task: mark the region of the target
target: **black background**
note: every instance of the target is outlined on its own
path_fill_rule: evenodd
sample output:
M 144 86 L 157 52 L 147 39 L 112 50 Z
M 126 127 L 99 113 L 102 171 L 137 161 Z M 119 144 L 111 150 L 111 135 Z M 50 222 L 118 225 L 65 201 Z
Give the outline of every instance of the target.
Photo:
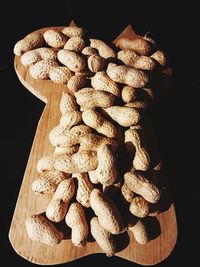
M 0 137 L 1 157 L 1 200 L 0 204 L 1 216 L 0 238 L 1 242 L 0 248 L 1 260 L 7 264 L 14 264 L 20 267 L 33 265 L 16 254 L 9 243 L 8 233 L 15 205 L 35 132 L 44 104 L 21 85 L 15 73 L 13 66 L 13 47 L 16 42 L 32 31 L 43 27 L 50 26 L 68 25 L 69 21 L 73 18 L 77 24 L 86 28 L 96 36 L 109 42 L 115 38 L 130 22 L 137 33 L 144 34 L 149 31 L 151 36 L 159 43 L 170 59 L 173 71 L 173 78 L 167 94 L 160 99 L 150 108 L 148 112 L 155 130 L 158 144 L 165 167 L 175 203 L 179 233 L 176 247 L 170 256 L 157 266 L 176 266 L 181 263 L 193 265 L 197 262 L 199 249 L 196 243 L 200 237 L 198 214 L 199 212 L 200 197 L 198 185 L 198 162 L 198 139 L 197 130 L 199 122 L 198 116 L 199 100 L 198 93 L 200 85 L 199 64 L 200 43 L 198 39 L 199 31 L 199 19 L 198 8 L 192 1 L 176 3 L 172 1 L 125 1 L 55 1 L 51 3 L 46 1 L 36 1 L 16 2 L 8 1 L 1 4 L 0 33 L 0 94 L 1 98 L 0 111 L 1 139 Z M 60 266 L 75 266 L 103 264 L 110 266 L 139 266 L 135 264 L 117 257 L 108 258 L 100 254 L 91 256 Z

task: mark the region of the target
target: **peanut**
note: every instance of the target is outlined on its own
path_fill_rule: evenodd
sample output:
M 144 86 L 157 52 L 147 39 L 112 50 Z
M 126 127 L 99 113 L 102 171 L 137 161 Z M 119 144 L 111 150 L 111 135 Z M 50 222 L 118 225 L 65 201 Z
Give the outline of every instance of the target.
M 99 190 L 97 189 L 93 189 L 90 196 L 90 203 L 92 208 L 94 212 L 98 218 L 99 223 L 103 228 L 104 229 L 113 234 L 117 234 L 121 233 L 124 229 L 124 224 L 120 213 L 117 207 L 111 198 L 110 198 Z
M 150 212 L 150 203 L 143 198 L 144 197 L 139 196 L 138 197 L 134 197 L 132 201 L 131 202 L 129 209 L 131 213 L 137 217 L 142 218 L 147 217 Z
M 68 209 L 69 205 L 69 203 L 75 192 L 75 184 L 73 179 L 69 179 L 67 180 L 63 180 L 58 186 L 54 194 L 52 199 L 49 203 L 46 210 L 46 215 L 48 219 L 54 222 L 59 222 L 63 220 L 64 219 Z
M 46 31 L 45 30 L 43 37 L 44 35 L 44 38 L 47 44 L 52 47 L 57 48 L 63 48 L 67 40 L 67 37 L 63 34 L 60 32 L 56 30 L 51 29 Z
M 80 72 L 84 71 L 86 64 L 85 59 L 77 53 L 73 52 L 74 51 L 64 50 L 59 50 L 58 54 L 57 55 L 59 61 L 64 65 L 68 67 L 71 71 L 76 72 Z
M 86 47 L 82 50 L 82 54 L 86 56 L 97 55 L 98 55 L 98 51 L 95 49 L 90 47 Z
M 84 39 L 78 36 L 74 36 L 70 38 L 65 44 L 64 49 L 76 52 L 81 52 L 85 46 L 85 42 Z
M 134 226 L 130 226 L 128 229 L 132 232 L 137 243 L 142 244 L 140 245 L 144 245 L 147 244 L 150 240 L 146 226 L 143 220 L 138 220 L 138 221 Z
M 63 84 L 67 83 L 69 80 L 73 75 L 73 74 L 67 67 L 63 66 L 59 66 L 57 67 L 51 68 L 49 72 L 49 77 L 52 81 L 56 83 Z
M 135 101 L 137 97 L 137 89 L 134 88 L 130 86 L 124 86 L 121 93 L 122 100 L 126 103 L 129 103 Z
M 63 92 L 62 95 L 60 103 L 60 110 L 62 114 L 64 114 L 69 111 L 75 111 L 77 110 L 77 106 L 74 96 L 67 92 Z
M 67 84 L 67 86 L 70 92 L 72 93 L 76 92 L 80 89 L 83 88 L 86 82 L 86 75 L 83 73 L 76 73 L 75 75 L 70 78 Z
M 167 63 L 166 57 L 163 51 L 159 50 L 157 50 L 157 51 L 153 53 L 150 57 L 152 58 L 157 62 L 158 62 L 161 67 L 166 67 Z
M 88 236 L 89 230 L 88 224 L 87 222 L 84 211 L 82 207 L 79 203 L 72 203 L 70 206 L 66 216 L 65 219 L 66 224 L 72 229 L 72 237 L 71 235 L 72 243 L 76 246 L 81 246 L 85 245 Z
M 154 70 L 156 68 L 156 64 L 154 60 L 150 57 L 144 56 L 140 56 L 138 60 L 134 63 L 133 67 L 137 69 L 146 70 L 151 71 L 149 70 Z
M 69 154 L 71 155 L 77 152 L 78 152 L 79 148 L 76 144 L 75 146 L 67 147 L 55 147 L 54 152 L 54 154 Z
M 126 184 L 127 183 L 124 183 L 121 188 L 121 193 L 123 197 L 127 202 L 131 203 L 134 197 L 134 194 L 129 188 Z
M 94 55 L 94 54 L 90 56 L 89 57 L 87 61 L 89 70 L 94 73 L 101 71 L 104 69 L 106 62 L 104 58 L 98 55 Z
M 112 58 L 116 58 L 116 54 L 113 49 L 104 42 L 102 40 L 96 39 L 90 39 L 90 46 L 93 48 L 97 49 L 99 53 L 100 56 L 106 59 L 111 57 Z
M 133 172 L 129 172 L 125 173 L 124 178 L 125 182 L 130 189 L 132 191 L 140 195 L 146 200 L 151 203 L 156 203 L 159 201 L 160 197 L 160 192 L 158 188 L 148 179 L 146 174 L 144 172 L 138 171 L 131 171 Z
M 65 113 L 63 113 L 60 119 L 59 125 L 64 126 L 62 127 L 68 128 L 70 129 L 71 127 L 76 125 L 80 123 L 82 119 L 82 115 L 81 112 L 74 110 L 70 111 L 66 111 Z
M 103 118 L 98 112 L 93 110 L 88 109 L 84 111 L 83 110 L 82 116 L 83 122 L 90 127 L 94 129 L 98 132 L 106 136 L 111 138 L 116 137 L 117 133 L 117 131 L 114 125 L 108 121 Z
M 103 228 L 100 224 L 97 217 L 93 217 L 90 222 L 90 226 L 91 232 L 92 235 L 103 252 L 105 252 L 107 256 L 113 256 L 116 250 L 114 241 L 111 233 L 110 233 Z
M 148 105 L 147 101 L 136 101 L 134 102 L 127 103 L 126 102 L 125 107 L 127 107 L 135 109 L 140 110 L 142 111 L 147 109 Z
M 72 37 L 77 36 L 81 37 L 85 34 L 85 30 L 83 28 L 75 26 L 67 26 L 69 27 L 65 27 L 62 31 L 62 33 L 66 35 L 66 36 L 71 38 Z
M 47 155 L 43 157 L 40 159 L 39 160 L 37 163 L 37 170 L 39 173 L 43 173 L 45 171 L 49 171 L 54 169 L 54 167 L 53 166 L 58 156 L 55 154 L 49 154 L 51 155 Z
M 14 53 L 16 56 L 20 56 L 24 54 L 24 53 L 28 51 L 36 48 L 42 46 L 44 41 L 43 37 L 40 33 L 36 32 L 34 32 L 29 34 L 15 44 L 14 49 Z
M 34 242 L 42 243 L 47 245 L 51 245 L 51 246 L 59 244 L 63 239 L 64 238 L 63 233 L 58 231 L 56 227 L 49 221 L 46 218 L 39 214 L 40 215 L 33 215 L 27 218 L 25 224 L 27 233 L 31 240 L 36 241 Z
M 49 77 L 49 73 L 52 68 L 58 66 L 58 63 L 54 60 L 46 60 L 44 59 L 39 61 L 32 66 L 30 67 L 29 71 L 31 76 L 35 79 L 48 79 Z

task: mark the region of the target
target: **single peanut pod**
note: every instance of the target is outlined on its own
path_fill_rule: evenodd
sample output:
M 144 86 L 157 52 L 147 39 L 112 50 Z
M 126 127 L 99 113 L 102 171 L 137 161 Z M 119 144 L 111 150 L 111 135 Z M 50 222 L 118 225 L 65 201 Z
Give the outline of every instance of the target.
M 147 101 L 135 101 L 133 102 L 127 103 L 123 106 L 127 107 L 139 110 L 146 110 L 148 106 L 148 105 Z
M 58 54 L 57 55 L 59 61 L 64 65 L 68 67 L 71 71 L 76 72 L 80 72 L 84 71 L 85 67 L 86 67 L 86 63 L 84 58 L 77 53 L 73 52 L 74 51 L 64 50 L 59 50 Z
M 37 62 L 37 63 L 30 67 L 29 71 L 31 76 L 35 79 L 48 79 L 49 77 L 49 73 L 52 68 L 58 66 L 58 63 L 54 60 L 45 60 L 45 59 Z
M 138 243 L 142 245 L 146 245 L 146 244 L 151 241 L 150 240 L 146 226 L 143 220 L 139 220 L 135 225 L 128 228 L 133 234 L 136 241 Z
M 99 246 L 102 250 L 108 257 L 113 256 L 116 250 L 115 245 L 112 234 L 107 231 L 100 225 L 97 217 L 93 217 L 90 222 L 90 226 L 91 234 L 96 241 Z
M 48 219 L 54 222 L 58 222 L 62 221 L 65 217 L 69 206 L 70 201 L 73 196 L 75 192 L 75 184 L 73 179 L 69 179 L 67 180 L 63 180 L 58 186 L 54 194 L 52 199 L 49 203 L 46 210 L 46 215 Z
M 86 47 L 82 50 L 82 54 L 86 56 L 97 55 L 98 55 L 98 51 L 95 49 L 90 47 Z
M 54 82 L 60 84 L 64 84 L 68 82 L 69 80 L 73 75 L 73 74 L 67 67 L 63 66 L 60 66 L 52 68 L 51 69 L 49 73 L 49 78 Z
M 140 195 L 146 200 L 151 203 L 156 203 L 159 201 L 160 197 L 160 192 L 158 188 L 148 179 L 145 173 L 146 172 L 136 171 L 131 171 L 133 172 L 129 172 L 125 173 L 124 178 L 125 182 L 130 189 L 132 191 Z
M 49 154 L 51 155 L 47 155 L 39 159 L 37 163 L 37 170 L 39 173 L 43 173 L 45 171 L 49 171 L 54 169 L 54 167 L 53 167 L 55 162 L 57 158 L 57 155 L 53 154 Z
M 96 73 L 103 70 L 105 66 L 106 62 L 104 58 L 98 55 L 93 55 L 89 56 L 89 57 L 87 61 L 88 67 L 91 72 Z
M 153 53 L 150 57 L 152 58 L 157 62 L 158 62 L 161 67 L 166 67 L 167 61 L 166 56 L 163 51 L 159 50 L 157 50 L 157 51 Z
M 34 33 L 31 33 L 26 36 L 15 44 L 14 49 L 14 53 L 16 56 L 20 56 L 24 54 L 24 53 L 28 51 L 36 48 L 42 46 L 44 41 L 43 37 L 40 33 L 36 32 L 32 32 Z
M 25 224 L 27 233 L 30 239 L 36 242 L 41 243 L 52 246 L 55 245 L 59 244 L 63 239 L 64 237 L 63 233 L 58 231 L 58 229 L 47 219 L 41 215 L 40 214 L 38 215 L 33 215 L 27 218 Z
M 86 82 L 86 77 L 85 73 L 78 73 L 76 74 L 70 78 L 67 84 L 67 89 L 68 87 L 69 91 L 73 93 L 78 91 L 79 89 L 83 88 Z
M 54 165 L 55 169 L 62 171 L 66 173 L 81 173 L 91 171 L 97 168 L 98 164 L 97 155 L 95 151 L 91 151 L 87 150 L 89 151 L 81 151 L 76 153 L 72 155 L 65 155 L 63 154 L 59 155 L 59 156 Z
M 85 30 L 83 28 L 75 26 L 69 26 L 64 28 L 63 27 L 62 33 L 71 38 L 72 37 L 77 36 L 81 37 L 85 34 Z
M 90 47 L 94 48 L 98 50 L 100 56 L 106 59 L 111 57 L 112 58 L 116 58 L 116 54 L 113 49 L 104 42 L 102 40 L 96 39 L 90 39 Z
M 114 95 L 108 92 L 99 90 L 95 90 L 92 88 L 84 88 L 75 93 L 76 100 L 77 102 L 82 108 L 87 109 L 91 109 L 95 108 L 100 107 L 104 108 L 112 106 L 114 103 L 115 99 Z
M 72 174 L 72 177 L 76 178 L 78 181 L 78 186 L 77 190 L 76 199 L 83 207 L 89 208 L 90 206 L 90 195 L 94 187 L 93 186 L 89 180 L 88 175 L 87 173 L 75 173 L 77 174 Z
M 46 31 L 45 31 L 43 35 L 46 42 L 49 46 L 56 48 L 63 48 L 67 40 L 67 37 L 63 34 L 60 32 L 56 30 L 51 29 Z
M 102 72 L 97 72 L 91 79 L 91 83 L 92 87 L 96 90 L 101 90 L 109 92 L 118 97 L 122 94 L 121 93 L 118 85 L 111 79 L 108 76 L 104 71 L 100 71 Z
M 77 106 L 76 101 L 74 97 L 74 96 L 67 92 L 63 92 L 62 95 L 60 103 L 60 110 L 62 114 L 63 114 L 69 111 L 76 111 L 78 109 Z
M 125 103 L 129 103 L 135 101 L 137 97 L 137 89 L 133 88 L 134 87 L 128 86 L 127 85 L 123 87 L 121 94 L 122 99 Z
M 64 146 L 66 142 L 67 137 L 66 137 L 68 132 L 70 129 L 70 127 L 65 127 L 61 125 L 58 125 L 56 126 L 50 131 L 49 136 L 49 140 L 53 146 L 57 147 L 58 146 Z
M 76 52 L 81 52 L 85 46 L 85 43 L 84 39 L 78 36 L 75 36 L 71 37 L 66 43 L 65 42 L 64 49 Z
M 91 207 L 98 218 L 99 223 L 104 229 L 113 234 L 117 234 L 121 233 L 124 229 L 124 223 L 120 213 L 117 207 L 110 197 L 103 193 L 98 189 L 93 189 L 90 196 L 90 201 Z
M 57 58 L 57 53 L 53 50 L 50 48 L 42 47 L 29 51 L 25 52 L 21 57 L 21 63 L 25 66 L 30 66 L 34 64 L 43 59 L 48 60 L 56 60 Z
M 130 66 L 134 66 L 135 63 L 140 57 L 135 51 L 131 50 L 123 50 L 119 51 L 117 55 L 118 59 L 122 61 L 125 65 Z
M 145 87 L 149 80 L 149 78 L 147 74 L 141 70 L 139 70 L 135 68 L 124 65 L 117 66 L 116 64 L 110 63 L 108 66 L 107 71 L 107 75 L 114 81 L 119 83 L 123 83 L 127 85 L 131 86 L 135 88 L 140 88 Z
M 106 136 L 107 137 L 113 138 L 116 137 L 117 133 L 117 131 L 114 125 L 108 121 L 103 118 L 98 112 L 93 110 L 88 109 L 84 111 L 83 110 L 82 116 L 83 122 L 90 127 L 94 129 L 98 132 Z
M 64 113 L 62 115 L 60 119 L 59 125 L 60 125 L 66 128 L 71 128 L 71 127 L 76 125 L 80 123 L 82 119 L 82 115 L 81 112 L 74 110 L 72 111 L 67 111 Z
M 140 56 L 136 62 L 134 63 L 133 67 L 137 69 L 146 70 L 150 71 L 151 70 L 152 70 L 156 68 L 156 64 L 154 60 L 150 57 L 144 56 Z
M 36 194 L 46 194 L 53 193 L 56 189 L 59 183 L 65 179 L 69 177 L 69 175 L 63 174 L 63 173 L 56 170 L 52 170 L 50 171 L 46 171 L 38 176 L 33 182 L 32 185 L 32 191 Z
M 113 106 L 104 109 L 107 114 L 115 121 L 120 125 L 124 127 L 128 127 L 132 125 L 138 124 L 140 120 L 140 115 L 138 111 L 132 108 L 126 107 L 117 106 Z
M 103 185 L 103 189 L 113 184 L 117 181 L 117 175 L 116 162 L 116 158 L 110 146 L 108 145 L 101 145 L 97 151 L 98 166 L 96 170 L 92 171 L 89 172 L 90 177 L 93 172 L 92 177 L 94 173 L 95 174 L 99 182 Z
M 151 162 L 149 154 L 146 148 L 146 145 L 144 141 L 144 136 L 143 129 L 139 129 L 132 127 L 129 130 L 125 131 L 125 144 L 128 151 L 130 155 L 134 154 L 135 151 L 135 154 L 133 160 L 133 166 L 136 170 L 147 171 L 150 167 Z
M 55 147 L 54 152 L 52 153 L 57 154 L 65 154 L 69 155 L 67 154 L 71 155 L 77 152 L 78 152 L 79 148 L 79 146 L 77 145 L 69 147 Z
M 149 215 L 150 211 L 150 203 L 143 198 L 144 197 L 139 196 L 138 197 L 134 197 L 129 207 L 130 212 L 135 216 L 141 218 L 143 218 Z
M 74 245 L 75 246 L 81 246 L 85 245 L 87 238 L 88 238 L 89 230 L 88 224 L 86 219 L 84 211 L 80 203 L 72 203 L 70 206 L 66 216 L 65 219 L 66 224 L 72 229 L 72 237 L 71 235 L 72 242 Z
M 124 183 L 121 188 L 121 193 L 123 197 L 127 202 L 131 203 L 134 197 L 134 192 L 132 192 L 126 184 L 127 183 Z
M 154 45 L 150 42 L 149 41 L 142 38 L 131 39 L 127 38 L 119 38 L 115 43 L 116 46 L 123 50 L 132 50 L 139 54 L 140 55 L 149 55 L 152 51 L 154 47 Z

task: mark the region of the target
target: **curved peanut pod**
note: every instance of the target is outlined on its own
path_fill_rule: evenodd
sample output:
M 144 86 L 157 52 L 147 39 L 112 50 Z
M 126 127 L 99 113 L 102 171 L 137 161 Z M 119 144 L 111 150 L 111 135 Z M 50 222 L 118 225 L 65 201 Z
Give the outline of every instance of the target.
M 94 238 L 99 246 L 102 250 L 108 256 L 113 256 L 116 250 L 115 245 L 112 234 L 107 231 L 100 225 L 97 217 L 93 217 L 90 222 L 90 226 L 91 234 Z
M 70 206 L 66 216 L 65 219 L 66 224 L 72 229 L 72 237 L 71 235 L 72 243 L 76 246 L 81 246 L 85 245 L 88 236 L 89 230 L 88 224 L 87 222 L 84 211 L 80 203 L 72 203 Z
M 108 66 L 107 71 L 107 75 L 114 81 L 119 83 L 123 83 L 130 86 L 137 88 L 140 88 L 145 87 L 149 80 L 149 78 L 147 74 L 141 70 L 139 70 L 135 68 L 124 65 L 121 65 L 119 66 L 115 64 L 111 63 Z
M 75 93 L 76 100 L 77 102 L 82 108 L 87 109 L 91 109 L 95 108 L 100 107 L 104 108 L 112 106 L 115 100 L 115 99 L 114 95 L 108 92 L 99 90 L 95 90 L 92 88 L 84 88 Z
M 135 109 L 127 107 L 116 106 L 112 106 L 104 109 L 107 114 L 115 121 L 120 125 L 124 127 L 128 127 L 132 125 L 138 124 L 140 120 L 140 116 L 139 112 Z
M 25 226 L 26 224 L 26 230 L 28 235 L 33 241 L 53 246 L 58 244 L 62 241 L 63 237 L 63 233 L 58 231 L 54 225 L 44 217 L 41 215 L 32 215 L 26 219 Z
M 65 42 L 64 49 L 76 52 L 81 52 L 85 46 L 85 43 L 84 39 L 78 36 L 75 36 L 71 37 L 66 43 Z
M 82 54 L 86 56 L 97 55 L 98 55 L 98 51 L 95 49 L 90 47 L 86 47 L 82 50 Z
M 119 85 L 116 83 L 110 78 L 108 76 L 105 71 L 100 71 L 102 72 L 97 72 L 91 79 L 91 83 L 92 87 L 96 90 L 100 90 L 109 92 L 118 97 L 119 97 L 121 93 L 120 90 Z
M 32 191 L 36 194 L 44 194 L 53 193 L 56 189 L 59 183 L 65 179 L 68 178 L 68 175 L 64 175 L 63 173 L 56 170 L 51 170 L 53 171 L 46 171 L 38 176 L 33 182 L 32 185 Z
M 82 118 L 81 112 L 73 110 L 74 111 L 67 111 L 64 113 L 62 115 L 60 119 L 60 123 L 59 124 L 64 127 L 68 128 L 72 128 L 71 127 L 76 125 L 81 122 Z
M 44 42 L 44 38 L 43 37 L 40 33 L 36 32 L 28 34 L 26 37 L 16 43 L 14 47 L 14 53 L 16 56 L 20 56 L 26 52 L 35 48 L 42 46 Z
M 129 209 L 131 213 L 137 217 L 142 218 L 143 218 L 149 215 L 150 211 L 150 203 L 143 198 L 144 197 L 139 196 L 134 198 L 133 199 L 131 202 Z
M 138 60 L 134 63 L 133 67 L 137 69 L 146 70 L 150 71 L 151 70 L 155 69 L 156 68 L 156 64 L 154 60 L 150 57 L 144 56 L 140 56 Z
M 49 73 L 49 78 L 54 82 L 60 84 L 64 84 L 68 82 L 69 80 L 73 75 L 73 74 L 67 67 L 63 66 L 60 66 L 52 68 L 51 69 Z
M 159 201 L 160 197 L 160 192 L 158 188 L 148 179 L 145 177 L 145 173 L 140 171 L 131 171 L 133 172 L 129 172 L 125 173 L 124 178 L 125 182 L 130 189 L 132 191 L 140 195 L 146 200 L 151 203 L 156 203 Z
M 98 218 L 99 223 L 104 229 L 113 234 L 117 234 L 121 233 L 124 229 L 124 223 L 120 213 L 117 207 L 111 198 L 110 198 L 99 190 L 94 188 L 90 196 L 90 201 L 91 207 L 95 213 Z
M 63 220 L 64 219 L 68 209 L 69 205 L 69 203 L 75 192 L 75 184 L 73 179 L 69 179 L 67 180 L 63 180 L 58 186 L 54 194 L 52 199 L 47 206 L 46 215 L 48 219 L 54 222 L 59 222 Z
M 75 26 L 70 26 L 63 28 L 62 33 L 69 37 L 77 36 L 81 37 L 85 34 L 85 30 L 83 28 Z
M 48 79 L 49 77 L 49 73 L 52 68 L 58 66 L 58 63 L 54 60 L 49 60 L 51 59 L 45 60 L 46 59 L 38 61 L 36 64 L 35 64 L 29 68 L 30 75 L 35 79 Z
M 137 89 L 134 88 L 130 86 L 124 86 L 121 93 L 122 100 L 126 103 L 129 103 L 135 101 L 137 97 Z
M 67 40 L 66 36 L 60 32 L 56 30 L 51 29 L 46 31 L 45 30 L 43 37 L 44 35 L 44 38 L 47 44 L 52 47 L 57 48 L 63 48 Z
M 112 58 L 116 58 L 116 54 L 113 49 L 104 42 L 102 40 L 96 39 L 90 39 L 90 47 L 94 48 L 98 50 L 100 56 L 106 59 L 112 57 Z
M 123 50 L 132 50 L 136 52 L 140 55 L 149 55 L 152 51 L 154 47 L 153 43 L 152 43 L 147 40 L 140 38 L 133 39 L 123 38 L 119 38 L 115 43 L 116 46 Z
M 104 69 L 106 62 L 104 58 L 98 55 L 92 54 L 94 55 L 89 56 L 88 60 L 87 61 L 89 70 L 94 73 L 101 71 Z
M 116 137 L 117 133 L 117 130 L 113 124 L 103 118 L 98 112 L 93 110 L 88 109 L 82 112 L 82 118 L 85 124 L 94 129 L 98 132 L 106 136 L 111 138 Z
M 68 173 L 80 173 L 87 172 L 93 170 L 97 168 L 98 164 L 97 156 L 95 151 L 91 151 L 87 150 L 89 151 L 81 151 L 76 153 L 72 155 L 65 155 L 63 154 L 59 155 L 59 157 L 56 161 L 54 165 L 55 169 Z
M 84 86 L 86 82 L 86 75 L 83 73 L 78 73 L 76 74 L 70 78 L 67 84 L 67 86 L 70 92 L 73 93 L 84 87 Z
M 67 92 L 63 92 L 62 95 L 60 103 L 60 110 L 62 114 L 66 113 L 68 111 L 74 111 L 78 109 L 77 106 L 76 101 L 74 97 L 74 96 Z
M 150 240 L 149 236 L 148 235 L 147 229 L 143 221 L 141 220 L 139 220 L 135 225 L 128 228 L 133 234 L 135 238 L 136 242 L 142 245 L 143 245 L 147 244 Z
M 125 144 L 127 149 L 130 154 L 135 154 L 133 160 L 133 165 L 136 170 L 146 171 L 149 169 L 151 162 L 149 154 L 148 154 L 144 140 L 144 136 L 143 131 L 142 129 L 131 128 L 125 132 Z
M 123 50 L 119 51 L 117 55 L 118 59 L 120 59 L 125 65 L 130 66 L 134 66 L 135 63 L 140 57 L 135 51 L 131 50 Z
M 77 53 L 73 52 L 74 51 L 64 50 L 60 50 L 57 55 L 59 61 L 64 65 L 68 67 L 71 71 L 76 72 L 80 72 L 84 71 L 86 64 L 85 59 Z

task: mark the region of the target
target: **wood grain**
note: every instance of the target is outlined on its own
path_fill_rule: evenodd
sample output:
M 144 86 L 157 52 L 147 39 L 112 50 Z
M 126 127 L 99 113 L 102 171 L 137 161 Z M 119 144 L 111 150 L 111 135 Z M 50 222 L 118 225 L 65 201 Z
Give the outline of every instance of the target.
M 9 232 L 9 239 L 15 251 L 24 258 L 31 262 L 43 265 L 51 265 L 69 262 L 90 254 L 101 252 L 96 243 L 97 242 L 88 242 L 85 247 L 79 248 L 73 246 L 70 239 L 66 239 L 56 246 L 52 247 L 36 243 L 30 240 L 27 235 L 25 229 L 25 219 L 32 214 L 44 212 L 50 199 L 48 196 L 37 196 L 32 192 L 31 187 L 32 182 L 37 176 L 36 165 L 38 160 L 43 156 L 52 152 L 53 148 L 49 141 L 48 136 L 51 129 L 58 124 L 59 119 L 61 115 L 59 108 L 59 104 L 62 92 L 67 90 L 66 85 L 62 85 L 56 84 L 49 80 L 36 80 L 31 77 L 28 71 L 20 62 L 20 57 L 15 57 L 15 69 L 18 76 L 23 85 L 32 93 L 37 97 L 46 103 L 44 110 L 38 124 L 29 158 L 23 179 Z M 138 263 L 145 265 L 152 265 L 158 263 L 166 258 L 171 252 L 175 245 L 177 237 L 177 228 L 175 210 L 168 190 L 167 189 L 168 201 L 168 206 L 165 207 L 164 211 L 150 222 L 159 228 L 160 234 L 145 246 L 138 245 L 130 232 L 120 235 L 120 244 L 119 251 L 116 256 Z M 137 37 L 130 24 L 119 36 L 134 38 Z M 153 135 L 148 133 L 149 138 L 153 151 L 156 146 Z M 151 133 L 151 127 L 147 124 L 146 128 Z M 156 160 L 159 160 L 159 156 L 156 151 Z M 44 32 L 47 28 L 38 31 Z M 50 27 L 60 29 L 63 27 Z M 165 73 L 170 74 L 170 69 Z

